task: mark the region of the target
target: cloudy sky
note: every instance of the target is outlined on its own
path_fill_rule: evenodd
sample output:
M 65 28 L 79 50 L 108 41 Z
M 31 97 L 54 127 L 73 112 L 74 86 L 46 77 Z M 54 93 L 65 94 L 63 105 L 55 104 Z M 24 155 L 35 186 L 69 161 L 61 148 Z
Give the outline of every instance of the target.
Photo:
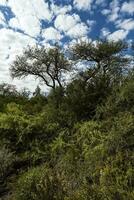
M 28 46 L 26 45 L 32 45 L 39 44 L 44 45 L 47 47 L 53 43 L 53 42 L 58 41 L 62 44 L 68 45 L 73 43 L 80 39 L 84 40 L 88 38 L 92 40 L 96 40 L 98 38 L 106 38 L 110 40 L 116 40 L 120 39 L 129 41 L 130 43 L 134 38 L 134 0 L 65 0 L 4 0 L 0 0 L 0 83 L 7 82 L 12 84 L 16 84 L 18 88 L 26 87 L 32 90 L 35 88 L 38 83 L 31 77 L 29 77 L 24 80 L 13 80 L 10 78 L 9 71 L 10 64 L 12 63 L 15 58 L 15 56 L 21 54 L 22 50 Z

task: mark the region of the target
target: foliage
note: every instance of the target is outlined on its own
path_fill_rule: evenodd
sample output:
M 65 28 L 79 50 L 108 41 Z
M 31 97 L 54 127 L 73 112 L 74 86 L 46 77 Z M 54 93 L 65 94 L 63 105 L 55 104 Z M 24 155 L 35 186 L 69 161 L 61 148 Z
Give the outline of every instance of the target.
M 23 174 L 19 179 L 16 186 L 15 193 L 12 198 L 12 199 L 17 200 L 38 200 L 38 199 L 42 200 L 46 199 L 47 200 L 60 200 L 64 199 L 62 198 L 63 192 L 61 188 L 60 181 L 53 171 L 46 166 L 42 166 L 40 167 L 34 168 Z
M 39 48 L 30 48 L 26 50 L 22 56 L 17 57 L 11 68 L 12 76 L 21 78 L 28 75 L 32 74 L 39 78 L 43 75 L 44 83 L 52 88 L 47 95 L 42 93 L 40 87 L 37 87 L 32 96 L 25 88 L 19 93 L 13 85 L 3 84 L 0 87 L 0 199 L 21 200 L 78 200 L 130 200 L 134 199 L 134 152 L 134 85 L 133 62 L 126 58 L 126 53 L 127 45 L 122 42 L 96 41 L 98 42 L 84 43 L 76 44 L 70 51 L 71 58 L 67 58 L 67 52 L 62 51 L 58 46 L 49 49 Z M 77 71 L 75 76 L 65 86 L 63 73 L 74 67 L 79 61 L 79 65 L 84 62 L 86 66 L 85 68 Z M 48 71 L 45 70 L 48 66 Z
M 6 176 L 6 173 L 7 175 L 10 168 L 11 168 L 14 160 L 14 157 L 13 153 L 11 153 L 5 146 L 1 146 L 3 147 L 0 147 L 0 180 L 3 181 L 4 181 L 4 180 Z

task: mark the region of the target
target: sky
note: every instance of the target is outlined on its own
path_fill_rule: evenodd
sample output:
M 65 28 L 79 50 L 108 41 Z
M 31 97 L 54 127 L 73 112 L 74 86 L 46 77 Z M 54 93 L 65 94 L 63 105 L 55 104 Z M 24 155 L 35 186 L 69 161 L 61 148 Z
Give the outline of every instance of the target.
M 95 40 L 101 38 L 105 38 L 109 40 L 114 40 L 116 41 L 120 39 L 127 41 L 131 43 L 134 38 L 134 0 L 64 0 L 49 0 L 47 1 L 43 0 L 0 0 L 0 83 L 9 83 L 17 86 L 18 90 L 25 87 L 33 91 L 36 87 L 39 82 L 32 77 L 28 77 L 22 80 L 18 80 L 16 79 L 12 80 L 10 76 L 9 69 L 10 66 L 15 59 L 16 55 L 21 55 L 23 51 L 28 45 L 32 46 L 39 45 L 43 45 L 47 48 L 56 42 L 59 42 L 62 46 L 71 45 L 80 40 Z

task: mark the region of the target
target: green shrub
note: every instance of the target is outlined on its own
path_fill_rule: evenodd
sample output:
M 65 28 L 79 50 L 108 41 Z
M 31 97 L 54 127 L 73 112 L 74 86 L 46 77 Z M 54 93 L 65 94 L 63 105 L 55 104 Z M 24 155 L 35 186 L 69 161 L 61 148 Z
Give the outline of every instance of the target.
M 20 177 L 17 183 L 14 194 L 12 198 L 14 200 L 62 200 L 63 198 L 63 192 L 59 178 L 56 175 L 50 168 L 43 166 L 35 168 L 34 168 L 25 173 L 21 176 Z
M 5 177 L 9 170 L 12 166 L 13 160 L 14 162 L 14 157 L 13 153 L 9 152 L 9 150 L 4 146 L 2 147 L 0 147 L 0 180 L 3 180 L 4 182 Z

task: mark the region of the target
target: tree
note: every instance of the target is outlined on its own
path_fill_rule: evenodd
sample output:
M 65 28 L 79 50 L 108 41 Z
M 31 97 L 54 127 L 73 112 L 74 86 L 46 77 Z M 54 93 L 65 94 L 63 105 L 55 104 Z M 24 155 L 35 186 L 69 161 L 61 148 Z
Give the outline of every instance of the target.
M 39 86 L 37 86 L 34 93 L 33 92 L 33 96 L 38 97 L 36 96 L 41 96 L 41 90 Z
M 70 111 L 75 113 L 77 117 L 77 120 L 90 119 L 94 117 L 96 113 L 96 108 L 101 104 L 105 102 L 109 95 L 111 95 L 113 88 L 119 86 L 123 84 L 123 80 L 126 75 L 126 72 L 129 60 L 125 58 L 124 54 L 127 47 L 127 45 L 122 42 L 98 41 L 95 43 L 91 42 L 91 43 L 82 42 L 82 43 L 74 45 L 72 49 L 72 58 L 76 63 L 80 62 L 80 65 L 83 60 L 85 64 L 85 68 L 78 73 L 73 81 L 67 85 L 66 93 L 66 97 L 68 108 Z
M 92 42 L 82 42 L 77 44 L 72 48 L 73 58 L 74 60 L 79 61 L 86 61 L 88 66 L 88 70 L 85 72 L 81 72 L 81 74 L 80 74 L 84 79 L 87 82 L 91 81 L 98 82 L 99 79 L 100 83 L 102 81 L 108 86 L 116 82 L 116 83 L 120 82 L 120 79 L 122 75 L 127 68 L 128 59 L 124 57 L 124 53 L 127 49 L 127 44 L 121 41 L 116 42 L 112 41 L 96 41 L 96 43 Z
M 10 103 L 11 102 L 15 102 L 21 104 L 25 104 L 25 103 L 27 99 L 28 98 L 21 93 L 17 91 L 16 86 L 11 84 L 3 83 L 4 84 L 0 84 L 0 111 L 3 111 L 6 106 L 6 104 Z
M 125 111 L 129 112 L 133 114 L 134 112 L 134 73 L 130 73 L 126 78 L 125 80 L 124 78 L 124 83 L 122 83 L 122 85 L 118 87 L 115 87 L 111 94 L 107 99 L 107 100 L 97 107 L 96 112 L 96 117 L 99 119 L 104 119 L 102 120 L 109 118 L 113 118 L 116 114 L 120 113 L 119 112 L 124 114 Z
M 16 59 L 11 66 L 10 70 L 11 72 L 11 76 L 14 78 L 23 78 L 29 75 L 33 75 L 35 78 L 39 78 L 42 81 L 49 87 L 55 89 L 58 84 L 61 88 L 64 82 L 62 74 L 70 70 L 70 65 L 69 61 L 61 50 L 59 46 L 57 44 L 56 46 L 52 48 L 46 49 L 43 47 L 29 47 L 28 50 L 25 50 L 22 56 L 17 56 Z
M 3 96 L 16 96 L 20 94 L 18 93 L 15 85 L 7 84 L 8 83 L 4 83 L 0 85 L 0 95 Z

